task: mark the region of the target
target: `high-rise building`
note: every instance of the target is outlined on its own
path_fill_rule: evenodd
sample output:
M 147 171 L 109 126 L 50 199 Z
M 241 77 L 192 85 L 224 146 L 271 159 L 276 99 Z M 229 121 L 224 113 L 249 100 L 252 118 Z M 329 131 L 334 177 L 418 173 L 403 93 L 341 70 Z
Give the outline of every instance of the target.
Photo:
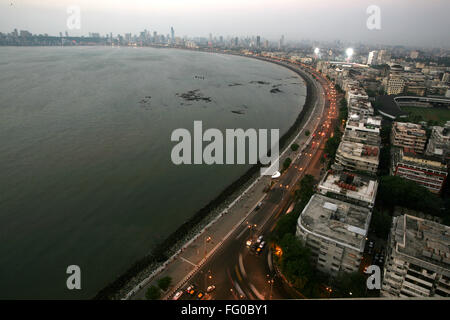
M 261 47 L 260 38 L 260 36 L 257 36 L 256 41 L 256 47 L 259 48 Z
M 300 215 L 297 222 L 296 236 L 311 250 L 312 257 L 317 269 L 332 276 L 336 276 L 340 273 L 345 272 L 349 273 L 358 271 L 364 251 L 367 234 L 371 218 L 371 210 L 366 207 L 363 207 L 319 194 L 315 194 L 311 198 Z
M 421 155 L 416 154 L 413 149 L 407 148 L 394 148 L 391 157 L 392 162 L 390 170 L 391 175 L 401 177 L 412 181 L 426 188 L 431 192 L 436 193 L 440 193 L 448 175 L 447 170 L 447 166 L 442 159 L 431 156 Z
M 337 150 L 335 160 L 336 164 L 340 165 L 344 169 L 349 171 L 353 171 L 366 172 L 372 175 L 376 174 L 378 168 L 379 162 L 379 146 L 373 146 L 360 143 L 341 141 Z
M 447 121 L 444 127 L 438 126 L 433 126 L 432 131 L 426 150 L 426 154 L 430 156 L 436 156 L 441 158 L 444 160 L 450 160 L 450 121 Z
M 410 56 L 411 59 L 417 59 L 419 56 L 419 51 L 415 50 L 413 51 L 411 51 Z
M 380 132 L 381 124 L 381 117 L 379 116 L 375 117 L 375 116 L 364 117 L 356 114 L 351 114 L 348 118 L 343 138 L 341 140 L 351 142 L 361 143 L 374 146 L 379 146 L 381 142 Z
M 278 49 L 280 50 L 283 49 L 284 45 L 284 35 L 282 35 L 279 41 Z
M 443 74 L 442 79 L 441 81 L 445 83 L 450 83 L 450 73 L 447 72 Z
M 377 63 L 378 55 L 378 51 L 373 51 L 369 52 L 367 64 L 370 65 L 376 65 Z
M 317 192 L 326 196 L 372 209 L 374 207 L 376 195 L 378 187 L 378 181 L 374 178 L 349 172 L 336 170 L 328 170 L 317 187 Z
M 394 122 L 392 126 L 391 137 L 391 144 L 394 146 L 404 148 L 404 147 L 409 148 L 413 150 L 417 153 L 423 153 L 427 139 L 426 135 L 426 131 L 419 124 L 399 122 Z
M 378 53 L 378 55 L 377 60 L 378 64 L 386 64 L 390 61 L 391 57 L 390 53 L 389 53 L 385 50 L 380 50 Z
M 174 43 L 175 41 L 175 33 L 173 27 L 171 27 L 171 42 Z
M 388 242 L 387 257 L 385 265 L 381 293 L 381 297 L 400 297 L 404 298 L 415 297 L 450 297 L 450 227 L 431 221 L 408 215 L 403 215 L 394 218 Z

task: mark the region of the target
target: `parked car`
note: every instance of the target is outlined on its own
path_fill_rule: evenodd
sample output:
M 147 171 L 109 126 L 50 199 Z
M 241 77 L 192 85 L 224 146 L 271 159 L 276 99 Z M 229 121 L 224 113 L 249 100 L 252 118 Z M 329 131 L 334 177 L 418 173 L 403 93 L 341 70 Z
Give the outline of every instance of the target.
M 177 300 L 182 296 L 183 292 L 184 291 L 179 290 L 181 291 L 176 292 L 174 296 L 173 295 L 173 300 Z
M 247 248 L 248 247 L 251 247 L 252 243 L 251 239 L 250 241 L 249 239 L 246 243 Z

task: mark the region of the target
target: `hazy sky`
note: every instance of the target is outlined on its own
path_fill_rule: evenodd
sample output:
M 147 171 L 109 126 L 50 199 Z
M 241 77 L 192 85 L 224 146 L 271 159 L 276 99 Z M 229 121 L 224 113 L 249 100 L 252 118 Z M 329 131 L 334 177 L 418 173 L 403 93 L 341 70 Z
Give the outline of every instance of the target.
M 67 30 L 72 35 L 86 35 L 90 32 L 121 34 L 128 32 L 137 33 L 145 29 L 159 33 L 168 34 L 172 25 L 177 36 L 208 36 L 210 32 L 215 36 L 231 36 L 260 35 L 264 38 L 276 40 L 284 33 L 286 40 L 299 40 L 303 39 L 360 41 L 373 43 L 421 46 L 450 47 L 450 0 L 280 0 L 0 0 L 0 32 L 9 32 L 16 28 L 20 30 L 28 30 L 34 33 L 45 33 L 56 35 Z M 381 10 L 381 30 L 370 30 L 365 26 L 369 15 L 365 10 L 371 5 L 378 5 Z M 67 23 L 68 15 L 67 8 L 72 5 L 80 6 L 81 12 L 81 30 L 68 30 Z

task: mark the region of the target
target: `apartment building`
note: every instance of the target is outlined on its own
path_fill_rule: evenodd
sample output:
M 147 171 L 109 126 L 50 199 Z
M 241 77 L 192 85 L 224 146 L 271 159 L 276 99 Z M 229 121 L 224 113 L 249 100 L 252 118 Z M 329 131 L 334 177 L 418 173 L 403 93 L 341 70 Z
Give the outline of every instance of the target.
M 366 176 L 344 171 L 336 170 L 329 170 L 322 179 L 317 188 L 317 192 L 323 195 L 359 205 L 364 207 L 373 208 L 375 203 L 375 199 L 378 187 L 378 183 L 376 179 Z
M 392 227 L 388 242 L 387 255 L 383 275 L 383 279 L 381 291 L 381 297 L 399 297 L 403 298 L 414 297 L 450 297 L 450 227 L 427 220 L 408 215 L 403 215 L 394 218 Z
M 341 141 L 341 142 L 336 153 L 335 162 L 340 165 L 346 170 L 351 171 L 355 171 L 366 172 L 370 174 L 376 174 L 378 168 L 379 162 L 379 146 L 372 146 L 360 143 L 351 142 L 345 141 Z
M 395 95 L 403 93 L 405 86 L 405 80 L 401 77 L 396 77 L 390 77 L 387 81 L 387 86 L 386 91 L 388 95 Z
M 425 154 L 429 156 L 435 156 L 447 161 L 450 160 L 450 121 L 447 121 L 444 127 L 439 126 L 435 126 L 432 128 L 432 132 L 427 146 Z
M 351 114 L 348 118 L 343 138 L 344 141 L 367 144 L 368 145 L 379 146 L 381 142 L 380 132 L 381 126 L 381 117 L 367 116 L 363 116 L 356 114 Z
M 319 194 L 314 194 L 300 215 L 297 224 L 296 235 L 307 247 L 311 249 L 313 261 L 318 270 L 335 277 L 342 272 L 354 272 L 358 271 L 361 261 L 371 217 L 371 213 L 370 209 L 335 199 Z
M 353 99 L 362 99 L 366 101 L 368 101 L 368 96 L 365 91 L 365 90 L 360 87 L 358 83 L 358 85 L 353 84 L 348 86 L 349 87 L 346 93 L 346 98 L 348 106 L 349 105 L 351 105 Z
M 392 127 L 391 138 L 391 145 L 399 147 L 406 147 L 412 149 L 417 153 L 423 153 L 427 139 L 426 135 L 426 131 L 422 129 L 422 126 L 417 124 L 412 123 L 394 122 Z
M 350 102 L 346 105 L 348 105 L 348 110 L 349 114 L 357 114 L 363 116 L 370 116 L 374 114 L 374 110 L 370 102 L 365 98 L 351 98 Z
M 432 156 L 420 155 L 416 154 L 413 149 L 405 148 L 396 148 L 392 150 L 391 160 L 392 162 L 390 170 L 392 175 L 401 177 L 415 182 L 423 186 L 434 193 L 440 193 L 448 175 L 447 165 L 440 159 Z

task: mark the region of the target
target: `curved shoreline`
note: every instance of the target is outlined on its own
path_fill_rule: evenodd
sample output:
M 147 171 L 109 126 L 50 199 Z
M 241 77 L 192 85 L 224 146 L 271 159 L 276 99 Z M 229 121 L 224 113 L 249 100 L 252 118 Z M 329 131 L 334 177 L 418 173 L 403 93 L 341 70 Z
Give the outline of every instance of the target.
M 92 299 L 116 299 L 123 296 L 122 292 L 137 277 L 145 272 L 150 274 L 155 271 L 158 267 L 171 258 L 176 251 L 196 235 L 189 235 L 193 230 L 208 223 L 207 218 L 216 218 L 214 214 L 222 206 L 236 198 L 245 187 L 256 180 L 259 175 L 260 163 L 249 168 L 244 174 L 228 186 L 215 198 L 206 205 L 200 209 L 188 220 L 180 226 L 161 243 L 156 245 L 154 249 L 147 255 L 133 263 L 127 270 L 96 294 Z M 305 71 L 301 71 L 278 62 L 261 58 L 221 52 L 213 52 L 196 50 L 182 49 L 183 50 L 225 54 L 251 58 L 280 65 L 294 72 L 304 80 L 306 87 L 306 97 L 302 109 L 294 122 L 279 140 L 280 151 L 284 150 L 289 144 L 288 141 L 294 137 L 306 115 L 311 110 L 313 99 L 312 83 Z

